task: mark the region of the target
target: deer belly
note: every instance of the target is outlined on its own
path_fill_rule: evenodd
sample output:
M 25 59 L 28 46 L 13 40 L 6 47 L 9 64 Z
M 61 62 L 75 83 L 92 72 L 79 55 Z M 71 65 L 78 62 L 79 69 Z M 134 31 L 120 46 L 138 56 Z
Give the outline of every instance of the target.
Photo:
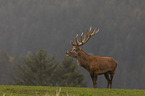
M 113 64 L 100 64 L 96 69 L 95 71 L 94 69 L 95 73 L 96 73 L 100 75 L 106 73 L 107 72 L 111 72 L 115 69 L 114 68 Z

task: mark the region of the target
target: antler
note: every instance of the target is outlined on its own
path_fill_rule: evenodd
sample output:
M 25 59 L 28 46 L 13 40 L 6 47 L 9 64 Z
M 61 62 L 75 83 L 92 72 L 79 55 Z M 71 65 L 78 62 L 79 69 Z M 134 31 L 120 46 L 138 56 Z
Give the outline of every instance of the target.
M 85 33 L 84 39 L 82 39 L 83 37 L 83 32 L 81 35 L 81 42 L 78 41 L 78 33 L 76 36 L 74 40 L 75 43 L 74 44 L 71 40 L 71 44 L 74 46 L 81 46 L 88 42 L 88 41 L 91 37 L 99 32 L 99 28 L 98 30 L 94 29 L 93 30 L 91 26 L 88 33 L 88 28 Z

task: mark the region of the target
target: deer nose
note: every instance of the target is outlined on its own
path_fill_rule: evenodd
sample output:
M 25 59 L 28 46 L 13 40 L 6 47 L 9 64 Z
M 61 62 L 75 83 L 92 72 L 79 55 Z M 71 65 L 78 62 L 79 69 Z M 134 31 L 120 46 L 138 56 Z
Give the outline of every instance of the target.
M 69 51 L 68 50 L 66 53 L 66 56 L 70 56 L 68 55 Z
M 68 51 L 65 53 L 68 54 Z

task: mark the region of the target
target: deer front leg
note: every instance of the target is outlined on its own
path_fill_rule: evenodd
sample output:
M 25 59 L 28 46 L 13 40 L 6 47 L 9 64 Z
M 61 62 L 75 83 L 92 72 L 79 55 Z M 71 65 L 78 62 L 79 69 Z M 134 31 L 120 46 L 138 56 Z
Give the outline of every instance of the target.
M 93 72 L 89 75 L 91 76 L 94 88 L 97 88 L 97 81 L 98 75 Z

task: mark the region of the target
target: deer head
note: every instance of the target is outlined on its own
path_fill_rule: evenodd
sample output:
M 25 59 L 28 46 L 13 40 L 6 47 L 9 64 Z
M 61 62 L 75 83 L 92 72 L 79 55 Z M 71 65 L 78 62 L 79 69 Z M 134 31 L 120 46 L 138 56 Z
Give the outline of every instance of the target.
M 66 52 L 66 55 L 69 56 L 76 58 L 78 57 L 78 54 L 81 50 L 80 46 L 81 46 L 87 43 L 90 38 L 99 32 L 99 28 L 97 31 L 96 29 L 92 29 L 92 28 L 91 26 L 89 30 L 87 29 L 85 33 L 84 38 L 83 37 L 83 32 L 81 35 L 81 42 L 79 42 L 78 37 L 78 33 L 76 36 L 74 40 L 74 44 L 71 40 L 70 44 L 74 46 L 73 47 L 71 50 Z

